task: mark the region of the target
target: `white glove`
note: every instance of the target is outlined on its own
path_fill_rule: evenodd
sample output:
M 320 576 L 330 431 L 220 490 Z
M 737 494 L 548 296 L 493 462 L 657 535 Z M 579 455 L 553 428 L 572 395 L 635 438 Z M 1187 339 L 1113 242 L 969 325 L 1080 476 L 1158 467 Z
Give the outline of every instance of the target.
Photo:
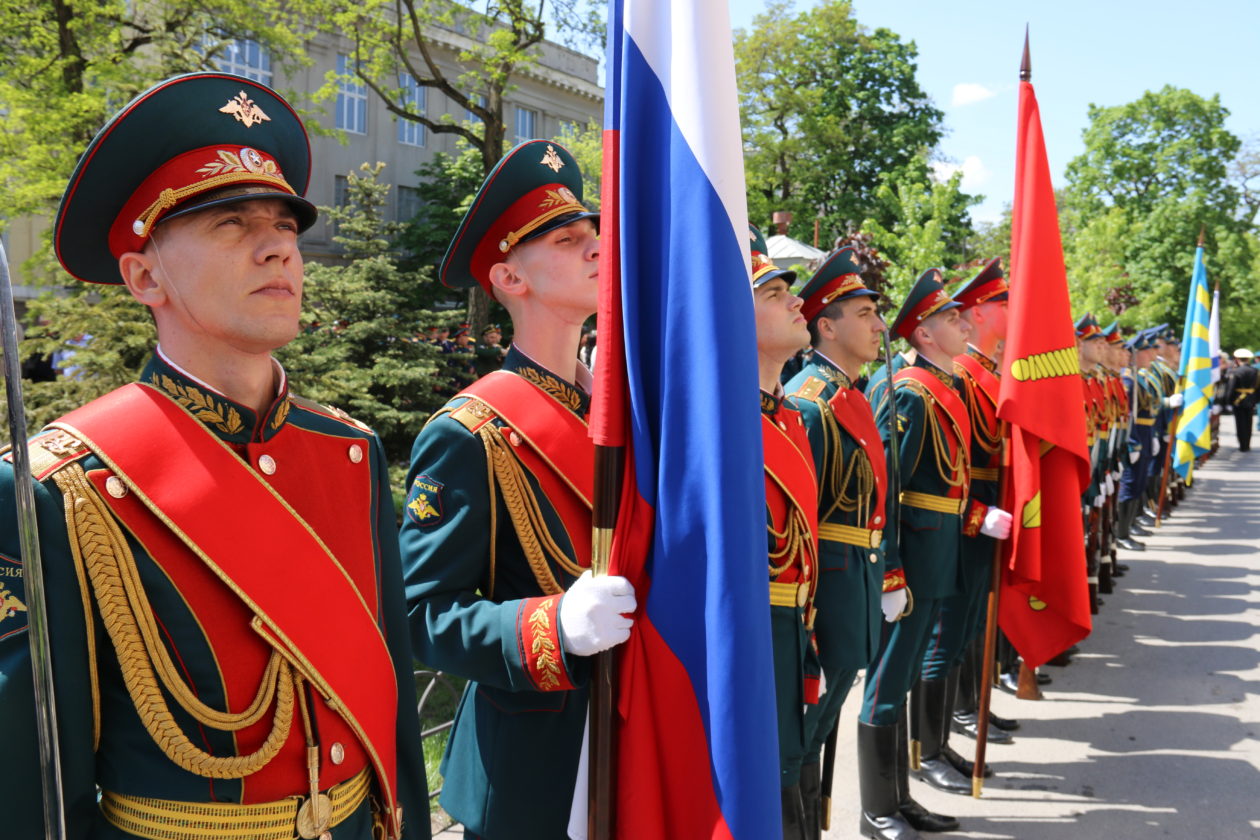
M 1100 509 L 1105 505 L 1106 496 L 1100 493 L 1100 494 L 1096 496 L 1093 502 L 1093 506 Z
M 1129 460 L 1131 464 L 1136 464 L 1140 458 L 1140 449 L 1136 449 L 1129 452 Z
M 1158 436 L 1154 436 L 1152 439 L 1152 451 L 1153 455 L 1158 456 L 1161 450 L 1161 445 L 1160 440 Z
M 1222 407 L 1219 405 L 1212 405 L 1210 411 L 1211 415 L 1215 416 L 1219 416 L 1222 412 Z
M 622 613 L 633 613 L 637 607 L 632 584 L 625 577 L 605 575 L 595 578 L 589 570 L 581 575 L 562 597 L 558 615 L 563 647 L 566 652 L 581 656 L 588 656 L 610 648 L 628 639 L 633 620 Z
M 908 602 L 907 589 L 903 588 L 883 593 L 881 597 L 881 609 L 887 622 L 894 623 L 899 619 Z
M 1104 477 L 1104 483 L 1107 497 L 1115 493 L 1115 483 L 1110 473 Z
M 1116 487 L 1123 476 L 1122 470 L 1117 469 L 1112 472 L 1111 476 L 1114 480 Z
M 1169 408 L 1180 408 L 1184 403 L 1184 395 L 1181 393 L 1175 393 L 1166 398 L 1166 403 Z
M 990 506 L 985 515 L 984 522 L 980 529 L 980 533 L 998 539 L 1005 539 L 1009 537 L 1012 529 L 1012 522 L 1013 518 L 1011 514 L 994 506 Z

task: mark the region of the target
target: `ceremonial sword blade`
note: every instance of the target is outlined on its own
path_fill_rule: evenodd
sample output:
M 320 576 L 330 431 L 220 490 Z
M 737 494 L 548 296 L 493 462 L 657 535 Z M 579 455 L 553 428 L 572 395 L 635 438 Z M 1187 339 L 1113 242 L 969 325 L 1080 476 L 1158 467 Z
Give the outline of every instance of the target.
M 8 424 L 12 446 L 12 461 L 19 541 L 22 560 L 29 627 L 28 635 L 32 661 L 34 698 L 36 709 L 43 798 L 45 835 L 48 840 L 65 840 L 65 829 L 49 631 L 34 499 L 33 477 L 30 468 L 21 380 L 16 314 L 6 252 L 0 243 L 0 327 L 2 331 L 3 367 L 6 391 Z

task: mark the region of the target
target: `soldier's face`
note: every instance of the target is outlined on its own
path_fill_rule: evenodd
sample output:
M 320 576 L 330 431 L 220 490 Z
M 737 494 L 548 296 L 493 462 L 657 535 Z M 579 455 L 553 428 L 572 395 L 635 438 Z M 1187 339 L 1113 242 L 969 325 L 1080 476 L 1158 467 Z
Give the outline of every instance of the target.
M 885 328 L 884 322 L 877 311 L 874 298 L 864 296 L 841 301 L 841 317 L 829 320 L 844 354 L 856 361 L 863 363 L 871 362 L 879 357 L 882 343 L 882 334 Z
M 269 353 L 293 339 L 298 332 L 303 282 L 303 262 L 297 246 L 298 222 L 287 204 L 279 200 L 260 199 L 215 207 L 162 223 L 141 256 L 148 275 L 143 296 L 128 282 L 134 294 L 153 309 L 161 341 L 182 340 L 208 353 L 235 352 L 250 354 Z
M 959 310 L 957 308 L 930 315 L 918 328 L 927 330 L 932 340 L 941 351 L 952 358 L 964 354 L 967 350 L 967 343 L 971 333 L 971 328 L 967 321 L 961 317 Z
M 786 362 L 794 354 L 809 343 L 809 334 L 805 318 L 801 311 L 803 300 L 792 294 L 785 280 L 777 277 L 754 290 L 755 318 L 759 353 L 769 359 Z
M 976 308 L 982 316 L 985 323 L 990 331 L 999 339 L 1005 339 L 1007 334 L 1008 312 L 1008 301 L 990 301 L 980 304 Z
M 570 322 L 583 323 L 596 310 L 598 303 L 599 273 L 599 238 L 594 223 L 587 218 L 548 232 L 513 249 L 507 264 L 526 282 L 529 295 L 539 304 Z

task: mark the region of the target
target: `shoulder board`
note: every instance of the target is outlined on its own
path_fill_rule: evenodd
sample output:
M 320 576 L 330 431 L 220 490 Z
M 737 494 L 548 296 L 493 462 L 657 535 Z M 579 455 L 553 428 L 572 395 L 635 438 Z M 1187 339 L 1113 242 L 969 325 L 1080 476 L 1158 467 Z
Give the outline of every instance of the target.
M 791 396 L 810 401 L 816 400 L 825 388 L 827 383 L 818 377 L 810 376 Z
M 37 481 L 42 481 L 59 469 L 90 454 L 91 450 L 79 440 L 68 433 L 59 429 L 51 429 L 42 432 L 29 441 L 28 446 L 31 472 Z M 2 456 L 4 461 L 12 463 L 12 453 L 7 447 Z
M 470 397 L 458 407 L 443 409 L 449 413 L 452 419 L 460 423 L 471 433 L 475 434 L 484 426 L 496 418 L 497 416 L 491 407 L 481 400 L 474 397 Z
M 373 430 L 368 426 L 350 416 L 347 412 L 330 405 L 324 405 L 305 398 L 290 394 L 289 399 L 294 405 L 305 410 L 336 420 L 353 427 L 360 431 L 370 434 L 374 434 Z

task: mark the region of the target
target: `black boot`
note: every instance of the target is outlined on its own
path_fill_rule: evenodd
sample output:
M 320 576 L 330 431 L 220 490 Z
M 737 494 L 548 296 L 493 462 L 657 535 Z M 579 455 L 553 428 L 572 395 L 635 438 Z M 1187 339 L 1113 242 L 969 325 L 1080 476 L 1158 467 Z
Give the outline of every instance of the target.
M 897 769 L 896 774 L 897 793 L 900 813 L 915 829 L 925 832 L 944 832 L 957 830 L 961 825 L 955 817 L 930 812 L 910 796 L 907 709 L 903 707 L 897 727 L 898 746 L 896 752 Z
M 921 701 L 915 711 L 919 721 L 918 733 L 920 740 L 920 765 L 918 769 L 911 768 L 914 776 L 934 787 L 947 792 L 966 795 L 971 793 L 971 783 L 941 755 L 948 721 L 944 716 L 947 707 L 946 696 L 949 683 L 948 679 L 927 680 L 922 678 L 919 682 Z
M 861 808 L 860 833 L 864 837 L 880 840 L 914 840 L 920 837 L 919 832 L 900 814 L 898 807 L 897 763 L 898 729 L 896 725 L 873 725 L 859 721 L 857 741 Z
M 947 680 L 944 715 L 944 720 L 951 725 L 953 719 L 959 696 L 968 693 L 966 683 L 970 682 L 971 670 L 967 663 L 972 660 L 971 653 L 974 648 L 969 648 L 960 665 L 952 669 Z M 963 776 L 971 780 L 974 773 L 974 762 L 966 759 L 949 745 L 950 726 L 946 725 L 943 730 L 941 756 Z M 992 776 L 992 770 L 986 765 L 983 777 L 988 778 Z
M 807 840 L 821 840 L 821 763 L 816 762 L 802 765 L 800 779 L 800 792 L 804 807 L 804 835 Z
M 813 840 L 806 835 L 805 816 L 805 809 L 802 800 L 800 784 L 781 789 L 781 795 L 783 836 L 784 840 Z

